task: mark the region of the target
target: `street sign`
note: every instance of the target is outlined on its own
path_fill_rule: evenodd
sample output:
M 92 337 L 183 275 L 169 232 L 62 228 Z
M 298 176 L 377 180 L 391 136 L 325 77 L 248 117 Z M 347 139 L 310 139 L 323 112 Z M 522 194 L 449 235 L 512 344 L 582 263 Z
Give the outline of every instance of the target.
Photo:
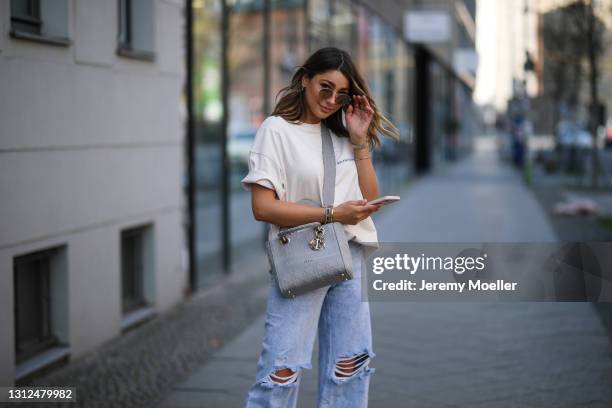
M 407 41 L 414 43 L 437 43 L 450 41 L 450 17 L 447 11 L 430 10 L 432 11 L 409 11 L 404 14 L 404 35 Z

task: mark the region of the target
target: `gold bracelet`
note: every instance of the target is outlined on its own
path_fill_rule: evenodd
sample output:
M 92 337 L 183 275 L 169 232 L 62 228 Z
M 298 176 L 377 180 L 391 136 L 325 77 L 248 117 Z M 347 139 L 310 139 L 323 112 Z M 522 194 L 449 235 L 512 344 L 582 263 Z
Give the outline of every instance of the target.
M 355 150 L 359 150 L 367 148 L 367 143 L 357 144 L 355 144 L 351 143 L 353 147 Z
M 365 160 L 370 158 L 369 154 L 368 156 L 367 156 L 360 158 L 355 158 L 356 162 L 358 160 Z

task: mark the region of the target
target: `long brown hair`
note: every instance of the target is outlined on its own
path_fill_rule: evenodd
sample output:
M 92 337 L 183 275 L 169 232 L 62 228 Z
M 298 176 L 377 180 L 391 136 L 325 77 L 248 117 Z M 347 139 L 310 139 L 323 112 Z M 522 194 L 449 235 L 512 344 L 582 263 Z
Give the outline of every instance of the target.
M 345 51 L 336 47 L 324 47 L 313 53 L 303 65 L 299 66 L 293 76 L 289 85 L 281 89 L 277 94 L 275 100 L 281 95 L 271 115 L 280 116 L 293 123 L 299 122 L 307 108 L 305 97 L 305 93 L 302 89 L 302 78 L 306 75 L 309 79 L 321 73 L 331 70 L 340 70 L 349 81 L 349 94 L 354 95 L 361 95 L 365 96 L 374 112 L 367 134 L 368 143 L 371 151 L 376 146 L 381 147 L 381 142 L 378 137 L 377 132 L 396 140 L 400 138 L 399 130 L 379 111 L 366 83 L 356 68 L 349 54 Z M 333 132 L 340 137 L 349 137 L 349 134 L 342 121 L 342 109 L 339 109 L 327 118 L 323 119 L 323 123 Z

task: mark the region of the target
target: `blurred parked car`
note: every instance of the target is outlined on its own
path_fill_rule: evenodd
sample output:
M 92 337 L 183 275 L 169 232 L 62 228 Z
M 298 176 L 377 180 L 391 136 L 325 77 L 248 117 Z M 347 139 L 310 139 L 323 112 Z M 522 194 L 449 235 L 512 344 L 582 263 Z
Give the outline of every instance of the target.
M 399 160 L 399 155 L 398 142 L 394 140 L 389 139 L 385 137 L 380 137 L 381 144 L 380 151 L 380 158 L 385 162 L 393 162 Z
M 575 123 L 570 121 L 561 121 L 558 126 L 559 142 L 562 147 L 575 147 L 581 149 L 588 149 L 592 147 L 592 137 L 590 133 L 582 127 Z
M 407 145 L 412 143 L 412 130 L 410 126 L 402 123 L 396 125 L 400 133 L 400 140 L 396 141 L 385 137 L 380 137 L 381 142 L 380 155 L 381 160 L 388 162 L 395 162 L 403 160 L 409 160 L 407 152 Z
M 572 172 L 577 172 L 582 173 L 586 171 L 588 159 L 590 157 L 593 144 L 592 135 L 581 126 L 574 122 L 565 120 L 559 123 L 558 128 L 559 145 L 561 154 L 560 158 L 562 167 L 566 170 Z
M 228 155 L 232 169 L 236 169 L 240 171 L 248 170 L 249 152 L 253 144 L 257 129 L 253 128 L 239 132 L 230 135 L 228 142 Z
M 607 148 L 612 148 L 612 118 L 608 118 L 606 125 L 605 132 L 604 146 Z
M 197 143 L 195 150 L 195 161 L 196 183 L 198 188 L 207 189 L 211 189 L 218 188 L 222 175 L 222 160 L 221 151 L 214 144 L 209 144 Z

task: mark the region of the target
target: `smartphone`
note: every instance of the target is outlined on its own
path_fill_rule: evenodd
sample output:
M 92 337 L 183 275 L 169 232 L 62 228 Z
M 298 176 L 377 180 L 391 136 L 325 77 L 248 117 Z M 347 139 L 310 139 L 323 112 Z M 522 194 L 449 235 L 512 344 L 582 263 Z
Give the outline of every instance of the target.
M 396 202 L 400 200 L 400 196 L 391 196 L 387 195 L 389 196 L 380 197 L 374 200 L 368 202 L 367 204 L 374 204 L 383 203 L 383 205 L 392 203 Z

